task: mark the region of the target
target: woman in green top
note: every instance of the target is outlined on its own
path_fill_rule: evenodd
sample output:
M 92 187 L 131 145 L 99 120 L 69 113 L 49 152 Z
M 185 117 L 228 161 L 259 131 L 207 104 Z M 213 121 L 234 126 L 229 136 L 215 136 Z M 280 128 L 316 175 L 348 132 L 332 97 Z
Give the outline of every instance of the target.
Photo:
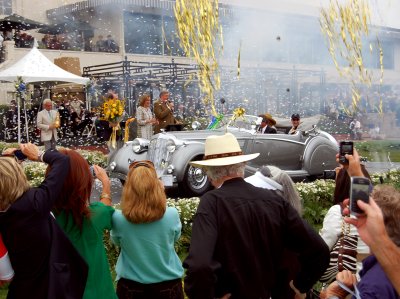
M 89 203 L 90 195 L 92 189 L 93 179 L 89 165 L 85 159 L 76 151 L 63 149 L 60 152 L 70 157 L 70 170 L 68 175 L 64 182 L 60 198 L 56 203 L 54 211 L 57 222 L 67 235 L 78 251 L 87 263 L 89 268 L 89 272 L 83 299 L 110 299 L 117 298 L 113 284 L 109 266 L 103 242 L 103 231 L 112 229 L 112 216 L 115 210 L 111 207 L 110 186 L 110 182 L 105 170 L 98 166 L 93 166 L 96 177 L 103 183 L 103 191 L 100 197 L 100 202 Z

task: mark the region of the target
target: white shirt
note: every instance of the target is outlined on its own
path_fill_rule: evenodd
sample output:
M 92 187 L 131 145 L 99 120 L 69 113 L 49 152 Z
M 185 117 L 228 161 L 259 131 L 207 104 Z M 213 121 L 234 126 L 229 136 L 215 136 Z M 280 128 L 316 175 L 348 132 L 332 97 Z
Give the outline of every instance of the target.
M 260 187 L 265 189 L 274 190 L 278 190 L 283 191 L 283 189 L 281 185 L 273 180 L 265 176 L 258 171 L 253 175 L 246 178 L 245 177 L 245 181 L 251 184 L 256 187 Z

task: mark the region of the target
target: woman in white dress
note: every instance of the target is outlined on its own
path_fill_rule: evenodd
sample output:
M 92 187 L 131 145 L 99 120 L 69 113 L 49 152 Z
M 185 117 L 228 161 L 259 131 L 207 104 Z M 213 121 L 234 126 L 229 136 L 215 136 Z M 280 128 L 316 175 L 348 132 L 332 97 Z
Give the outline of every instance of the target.
M 138 128 L 138 137 L 141 138 L 149 139 L 150 140 L 153 134 L 153 125 L 158 123 L 156 122 L 158 122 L 150 108 L 151 104 L 150 95 L 148 94 L 143 94 L 139 99 L 139 105 L 136 112 L 136 116 Z

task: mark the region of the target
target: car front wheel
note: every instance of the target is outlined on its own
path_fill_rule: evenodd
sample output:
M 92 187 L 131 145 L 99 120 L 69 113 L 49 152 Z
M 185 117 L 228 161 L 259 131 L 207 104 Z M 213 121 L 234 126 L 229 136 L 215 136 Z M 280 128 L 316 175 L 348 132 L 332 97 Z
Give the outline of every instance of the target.
M 185 195 L 192 196 L 200 196 L 206 192 L 211 189 L 211 184 L 208 179 L 206 174 L 202 169 L 189 164 L 186 169 L 186 170 L 183 181 L 183 185 L 185 193 Z

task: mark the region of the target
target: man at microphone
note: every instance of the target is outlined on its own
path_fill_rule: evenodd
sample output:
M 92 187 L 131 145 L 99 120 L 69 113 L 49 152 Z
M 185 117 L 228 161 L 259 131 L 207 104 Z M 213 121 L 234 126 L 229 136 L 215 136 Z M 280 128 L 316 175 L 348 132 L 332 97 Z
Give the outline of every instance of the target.
M 159 96 L 160 98 L 154 104 L 154 112 L 155 116 L 158 121 L 158 123 L 155 127 L 154 132 L 156 134 L 161 132 L 161 129 L 164 129 L 169 125 L 177 124 L 178 122 L 175 118 L 173 114 L 174 110 L 174 103 L 169 101 L 169 92 L 166 90 L 162 90 L 164 91 L 161 91 Z

